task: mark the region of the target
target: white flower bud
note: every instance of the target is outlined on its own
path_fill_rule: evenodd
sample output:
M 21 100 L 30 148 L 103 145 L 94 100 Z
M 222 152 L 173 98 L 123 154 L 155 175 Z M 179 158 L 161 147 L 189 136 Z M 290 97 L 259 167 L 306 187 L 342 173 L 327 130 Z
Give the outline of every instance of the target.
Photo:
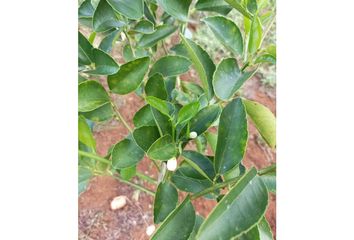
M 149 237 L 150 236 L 154 233 L 155 229 L 155 226 L 153 225 L 151 225 L 147 227 L 146 229 L 146 233 Z
M 128 197 L 124 196 L 117 196 L 119 197 L 115 197 L 111 202 L 111 208 L 112 210 L 116 210 L 122 208 L 126 205 L 126 198 Z
M 198 132 L 193 131 L 191 133 L 190 131 L 189 137 L 190 139 L 194 139 L 198 136 L 197 133 Z
M 167 163 L 167 169 L 170 171 L 175 171 L 177 167 L 177 162 L 176 158 L 172 158 L 168 160 Z

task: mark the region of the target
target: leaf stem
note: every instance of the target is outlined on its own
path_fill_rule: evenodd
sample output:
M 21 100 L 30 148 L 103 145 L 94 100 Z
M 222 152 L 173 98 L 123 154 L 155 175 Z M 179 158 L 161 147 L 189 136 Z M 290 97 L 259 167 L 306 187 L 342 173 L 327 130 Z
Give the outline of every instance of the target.
M 153 178 L 142 173 L 138 172 L 136 172 L 136 175 L 143 180 L 144 180 L 148 182 L 156 185 L 157 183 L 157 181 Z
M 133 47 L 132 42 L 130 38 L 130 37 L 126 31 L 124 31 L 124 35 L 125 34 L 129 44 L 132 51 L 132 53 L 134 57 L 135 58 L 136 58 L 135 51 Z
M 123 179 L 120 177 L 116 175 L 112 175 L 112 177 L 120 181 L 121 182 L 126 183 L 126 184 L 131 186 L 139 190 L 143 191 L 148 194 L 152 196 L 155 196 L 155 193 L 152 191 L 142 186 L 131 182 Z
M 113 100 L 112 96 L 109 97 L 111 97 L 111 101 L 110 102 L 114 110 L 116 118 L 117 118 L 117 120 L 121 122 L 127 129 L 131 134 L 133 132 L 131 128 L 123 117 L 120 113 L 116 105 Z
M 211 192 L 213 192 L 218 189 L 226 187 L 230 184 L 238 181 L 241 177 L 242 176 L 239 176 L 225 181 L 224 182 L 215 184 L 215 185 L 204 190 L 192 195 L 191 198 L 193 200 L 207 194 Z
M 80 150 L 78 150 L 79 155 L 87 157 L 94 159 L 103 163 L 110 164 L 111 164 L 111 161 L 108 160 L 95 154 L 94 154 Z

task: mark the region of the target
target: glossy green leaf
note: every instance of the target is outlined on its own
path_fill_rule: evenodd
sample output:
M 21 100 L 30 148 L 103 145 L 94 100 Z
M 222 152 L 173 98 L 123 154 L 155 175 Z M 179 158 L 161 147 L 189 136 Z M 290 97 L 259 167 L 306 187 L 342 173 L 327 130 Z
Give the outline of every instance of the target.
M 98 48 L 107 53 L 111 52 L 112 49 L 115 41 L 117 37 L 120 32 L 119 30 L 114 30 L 106 36 L 105 37 L 101 42 Z
M 163 114 L 168 117 L 170 117 L 174 111 L 174 106 L 170 103 L 164 100 L 157 98 L 153 96 L 150 96 L 146 97 L 146 100 L 152 107 L 156 109 Z
M 94 69 L 85 71 L 85 73 L 92 75 L 108 75 L 116 73 L 118 71 L 119 67 L 118 65 L 112 57 L 103 51 L 99 49 L 94 48 L 92 51 L 93 57 Z
M 201 81 L 204 89 L 208 97 L 208 99 L 211 99 L 213 95 L 213 89 L 212 82 L 213 74 L 215 70 L 215 65 L 206 51 L 192 41 L 188 39 L 186 39 L 181 35 L 180 35 L 184 47 L 188 54 L 189 59 L 191 60 L 196 70 L 197 71 Z
M 198 84 L 191 82 L 181 81 L 181 85 L 184 92 L 187 92 L 191 94 L 196 96 L 200 96 L 200 95 L 204 94 L 204 92 L 203 88 L 198 85 Z
M 197 115 L 192 118 L 190 122 L 190 131 L 195 131 L 199 135 L 203 133 L 218 119 L 221 112 L 221 108 L 219 105 L 215 104 L 216 105 L 210 105 L 204 108 L 200 111 L 197 114 Z
M 254 54 L 259 48 L 261 44 L 262 40 L 262 33 L 263 35 L 262 25 L 259 18 L 258 17 L 254 17 L 254 18 L 251 25 L 249 38 L 248 45 L 248 51 L 250 54 Z
M 238 238 L 235 240 L 273 240 L 273 236 L 269 225 L 264 216 L 259 223 L 250 230 L 247 232 L 243 234 Z
M 187 163 L 200 173 L 204 177 L 213 181 L 213 180 L 215 176 L 215 170 L 213 164 L 210 160 L 210 159 L 206 157 L 202 154 L 194 151 L 184 151 L 183 150 L 182 155 Z
M 135 176 L 136 174 L 136 165 L 133 165 L 133 166 L 126 168 L 121 169 L 120 172 L 121 177 L 125 180 L 129 180 Z
M 166 25 L 157 26 L 155 32 L 148 34 L 143 35 L 139 41 L 138 44 L 139 47 L 146 47 L 144 48 L 152 47 L 159 41 L 165 38 L 177 30 L 177 27 L 173 26 Z
M 117 18 L 116 14 L 112 8 L 108 3 L 106 0 L 100 0 L 96 9 L 93 16 L 93 27 L 96 33 L 97 32 L 102 32 L 107 31 L 113 28 L 117 28 L 121 27 L 125 25 L 125 23 Z
M 170 15 L 179 20 L 183 22 L 187 22 L 188 21 L 188 17 L 189 7 L 192 1 L 193 0 L 157 0 L 157 1 L 162 8 Z
M 185 162 L 175 171 L 176 172 L 172 175 L 171 180 L 175 185 L 177 188 L 183 191 L 192 193 L 196 193 L 206 189 L 207 188 L 211 187 L 213 184 L 210 180 L 201 174 L 189 164 Z
M 276 119 L 273 113 L 266 107 L 259 103 L 252 101 L 244 99 L 243 98 L 243 102 L 246 108 L 247 113 L 250 118 L 251 118 L 257 129 L 263 138 L 271 148 L 275 148 L 276 144 Z
M 115 10 L 128 18 L 133 19 L 140 19 L 143 15 L 144 9 L 143 0 L 107 0 L 107 1 L 112 7 Z
M 91 80 L 89 80 L 79 84 L 78 89 L 78 110 L 81 112 L 88 112 L 96 109 L 108 103 L 109 103 L 110 100 L 108 95 L 104 88 L 99 82 Z
M 255 14 L 256 13 L 258 8 L 257 1 L 258 0 L 247 0 L 247 10 L 253 14 Z
M 215 153 L 216 149 L 217 141 L 217 134 L 216 134 L 209 132 L 205 132 L 205 135 L 208 142 L 213 152 Z
M 208 216 L 208 217 L 203 223 L 200 228 L 196 238 L 200 240 L 231 239 L 239 236 L 253 227 L 263 216 L 266 210 L 268 203 L 268 193 L 266 187 L 261 179 L 256 174 L 257 172 L 253 167 L 249 172 L 242 177 L 230 190 L 228 194 L 224 196 L 218 204 Z
M 91 0 L 86 0 L 84 1 L 83 1 L 78 10 L 78 14 L 79 18 L 92 18 L 95 10 L 91 3 Z
M 246 111 L 241 99 L 238 98 L 231 101 L 223 110 L 221 114 L 220 119 L 218 131 L 218 135 L 217 146 L 215 156 L 215 169 L 217 173 L 223 174 L 225 173 L 240 163 L 243 158 L 246 149 L 248 137 L 247 120 L 246 115 Z
M 182 91 L 177 89 L 173 89 L 171 95 L 172 101 L 174 101 L 181 105 L 186 105 L 196 101 L 197 99 L 192 97 L 191 95 Z
M 171 183 L 167 182 L 161 182 L 158 186 L 158 187 L 156 191 L 154 203 L 154 223 L 157 224 L 165 220 L 168 215 L 174 210 L 177 204 L 178 200 L 178 193 L 176 189 Z
M 79 165 L 78 172 L 78 193 L 80 194 L 86 190 L 89 182 L 93 175 L 90 169 L 84 167 L 80 167 Z
M 216 12 L 225 15 L 226 15 L 233 9 L 223 0 L 198 0 L 198 1 L 195 6 L 196 10 L 203 11 L 207 11 Z
M 147 20 L 144 19 L 142 20 L 137 23 L 133 29 L 136 33 L 137 32 L 145 34 L 150 34 L 154 32 L 154 24 L 151 22 Z
M 246 169 L 242 164 L 241 162 L 240 164 L 239 164 L 224 174 L 224 179 L 227 180 L 235 178 L 240 176 L 244 174 L 246 170 Z
M 161 135 L 165 135 L 167 134 L 172 135 L 172 125 L 169 117 L 163 114 L 158 110 L 152 107 L 151 106 L 151 111 L 152 113 L 158 128 L 161 133 Z
M 268 191 L 271 192 L 276 193 L 276 167 L 275 165 L 271 165 L 271 166 L 264 169 L 259 170 L 258 173 L 267 187 Z
M 134 91 L 140 86 L 149 67 L 150 59 L 149 57 L 144 57 L 132 61 L 122 65 L 118 72 L 116 74 L 108 76 L 108 85 L 112 92 L 119 94 L 127 94 Z
M 194 102 L 189 104 L 188 104 L 182 107 L 178 113 L 178 117 L 177 121 L 180 125 L 181 124 L 188 121 L 195 116 L 198 112 L 200 106 L 199 102 Z
M 228 49 L 236 54 L 242 55 L 243 53 L 243 40 L 242 35 L 239 28 L 238 27 L 234 22 L 229 19 L 222 16 L 214 16 L 212 17 L 204 18 L 203 21 L 205 22 L 215 35 L 218 40 Z
M 192 232 L 188 239 L 189 240 L 198 240 L 195 238 L 198 231 L 200 227 L 204 220 L 204 218 L 199 215 L 196 215 L 196 217 L 194 227 Z
M 154 160 L 168 160 L 177 155 L 177 149 L 175 144 L 173 141 L 172 137 L 169 135 L 165 135 L 155 141 L 151 146 L 147 152 L 148 157 Z
M 111 103 L 107 103 L 92 111 L 79 113 L 85 117 L 85 118 L 95 122 L 100 122 L 105 121 L 111 119 L 114 115 L 113 109 L 112 108 Z
M 133 136 L 138 146 L 146 152 L 147 152 L 150 147 L 160 136 L 158 128 L 154 126 L 142 126 L 142 127 L 135 129 L 133 133 Z
M 79 141 L 85 144 L 85 145 L 94 149 L 96 148 L 96 143 L 90 128 L 87 123 L 85 118 L 81 116 L 79 116 L 78 121 L 78 133 Z
M 196 136 L 198 137 L 194 139 L 195 143 L 196 143 L 196 147 L 198 152 L 204 154 L 207 148 L 207 142 L 206 138 L 203 133 L 202 135 Z
M 115 145 L 112 151 L 112 164 L 113 168 L 118 169 L 122 169 L 134 166 L 143 159 L 144 155 L 144 151 L 137 145 L 135 141 L 130 139 L 126 138 Z
M 171 55 L 169 56 L 165 56 L 156 61 L 152 67 L 150 71 L 149 76 L 151 76 L 156 73 L 160 73 L 161 74 L 165 77 L 177 76 L 188 71 L 191 64 L 191 63 L 187 58 L 180 56 L 175 56 Z
M 217 67 L 213 79 L 213 84 L 215 95 L 220 99 L 226 101 L 230 99 L 240 88 L 248 79 L 252 77 L 255 71 L 247 72 L 243 72 L 240 70 L 236 59 L 232 58 L 228 58 L 222 60 Z
M 92 52 L 93 48 L 93 47 L 83 34 L 80 32 L 78 32 L 78 41 L 79 45 L 78 49 L 79 51 L 78 55 L 79 59 L 79 65 L 87 65 L 92 64 L 90 63 L 94 61 L 94 57 Z
M 156 126 L 156 125 L 153 114 L 152 115 L 151 107 L 148 105 L 144 105 L 140 110 L 135 113 L 133 120 L 134 126 L 137 128 L 144 126 Z
M 249 19 L 253 19 L 253 15 L 245 8 L 242 5 L 239 0 L 223 0 L 226 2 L 231 6 L 234 8 L 243 15 Z
M 189 236 L 193 230 L 194 225 L 196 216 L 193 206 L 190 201 L 189 197 L 186 197 L 184 201 L 171 213 L 167 217 L 162 223 L 151 238 L 151 240 L 164 240 L 162 239 L 184 240 L 188 239 Z
M 145 92 L 147 96 L 153 96 L 160 99 L 165 100 L 166 100 L 168 96 L 165 84 L 165 81 L 161 74 L 157 73 L 156 73 L 149 78 L 145 86 Z
M 155 3 L 151 2 L 150 3 L 144 2 L 144 14 L 146 18 L 154 24 L 156 24 L 156 11 L 158 7 Z

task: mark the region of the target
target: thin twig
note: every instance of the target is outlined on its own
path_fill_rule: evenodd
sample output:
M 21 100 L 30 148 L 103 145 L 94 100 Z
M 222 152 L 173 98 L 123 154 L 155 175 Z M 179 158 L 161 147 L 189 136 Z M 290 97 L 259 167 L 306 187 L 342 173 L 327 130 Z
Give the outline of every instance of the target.
M 152 191 L 142 186 L 131 182 L 123 179 L 120 177 L 116 175 L 112 175 L 112 177 L 120 181 L 121 182 L 125 183 L 131 186 L 148 194 L 152 196 L 155 196 L 155 193 Z

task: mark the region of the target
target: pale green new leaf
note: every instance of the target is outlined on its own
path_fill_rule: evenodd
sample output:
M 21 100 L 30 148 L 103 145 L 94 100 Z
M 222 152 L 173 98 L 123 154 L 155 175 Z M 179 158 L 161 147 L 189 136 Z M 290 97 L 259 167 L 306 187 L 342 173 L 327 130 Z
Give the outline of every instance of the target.
M 178 113 L 178 117 L 177 121 L 180 125 L 181 124 L 188 121 L 195 116 L 198 112 L 200 106 L 199 102 L 195 102 L 188 104 L 184 106 L 180 109 Z
M 149 105 L 156 109 L 163 114 L 168 117 L 172 117 L 171 116 L 174 111 L 174 106 L 170 103 L 166 101 L 153 96 L 149 96 L 145 98 Z
M 274 114 L 266 107 L 259 103 L 252 101 L 244 99 L 243 98 L 243 102 L 246 108 L 247 113 L 250 118 L 251 118 L 257 129 L 263 138 L 271 148 L 275 148 L 276 144 L 276 120 Z
M 262 25 L 259 18 L 258 17 L 254 17 L 251 25 L 249 38 L 248 47 L 248 51 L 250 54 L 254 54 L 259 48 L 261 44 L 262 40 L 262 36 L 263 32 Z
M 78 137 L 80 142 L 93 149 L 96 149 L 96 143 L 90 128 L 87 123 L 85 118 L 81 116 L 79 116 L 78 121 Z

